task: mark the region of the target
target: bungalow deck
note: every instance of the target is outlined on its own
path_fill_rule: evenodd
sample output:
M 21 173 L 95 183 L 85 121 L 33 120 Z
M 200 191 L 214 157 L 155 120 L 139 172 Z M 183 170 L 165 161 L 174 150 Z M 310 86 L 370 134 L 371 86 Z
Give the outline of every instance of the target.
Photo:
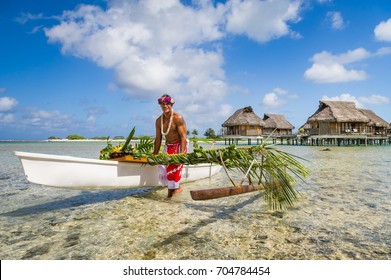
M 329 135 L 291 135 L 269 136 L 263 136 L 263 137 L 228 135 L 224 137 L 225 145 L 238 144 L 242 141 L 247 141 L 248 145 L 256 144 L 257 145 L 261 144 L 268 138 L 273 144 L 290 145 L 322 146 L 358 146 L 381 145 L 391 145 L 391 135 L 383 136 L 376 135 L 356 134 L 341 134 L 335 135 L 331 134 Z
M 382 136 L 359 134 L 349 134 L 343 135 L 313 135 L 305 137 L 301 137 L 303 142 L 307 145 L 316 146 L 360 146 L 365 145 L 363 146 L 374 145 L 384 145 L 391 144 L 391 136 Z

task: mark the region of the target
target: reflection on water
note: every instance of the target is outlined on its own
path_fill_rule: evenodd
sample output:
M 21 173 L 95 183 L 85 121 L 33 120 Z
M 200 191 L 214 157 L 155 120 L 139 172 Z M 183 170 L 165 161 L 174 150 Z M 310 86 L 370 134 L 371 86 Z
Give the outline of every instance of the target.
M 391 204 L 390 200 L 391 172 L 391 147 L 334 147 L 329 151 L 321 151 L 319 147 L 279 146 L 280 148 L 309 160 L 306 164 L 312 171 L 306 185 L 297 186 L 303 196 L 292 210 L 281 212 L 271 212 L 266 209 L 261 194 L 256 192 L 238 196 L 206 201 L 193 201 L 188 190 L 229 186 L 230 182 L 222 172 L 210 179 L 206 179 L 184 185 L 185 191 L 177 198 L 165 203 L 166 190 L 161 188 L 109 191 L 81 191 L 57 189 L 31 184 L 25 180 L 21 166 L 11 151 L 17 150 L 89 157 L 94 158 L 105 143 L 15 143 L 0 145 L 1 165 L 0 170 L 0 239 L 2 244 L 0 259 L 387 259 L 391 259 Z

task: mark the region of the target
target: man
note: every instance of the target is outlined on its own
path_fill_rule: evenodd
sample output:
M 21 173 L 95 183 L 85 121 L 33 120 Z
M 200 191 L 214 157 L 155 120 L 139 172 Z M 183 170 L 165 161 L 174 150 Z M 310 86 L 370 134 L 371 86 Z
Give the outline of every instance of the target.
M 159 153 L 162 141 L 162 137 L 165 136 L 165 143 L 164 152 L 170 154 L 187 153 L 187 149 L 188 145 L 186 124 L 182 116 L 174 111 L 172 108 L 175 101 L 170 95 L 165 94 L 157 100 L 161 107 L 163 114 L 157 118 L 155 126 L 156 128 L 156 135 L 154 145 L 154 155 Z M 183 165 L 167 165 L 159 175 L 161 180 L 168 188 L 168 198 L 179 195 L 182 191 L 180 184 L 180 182 Z

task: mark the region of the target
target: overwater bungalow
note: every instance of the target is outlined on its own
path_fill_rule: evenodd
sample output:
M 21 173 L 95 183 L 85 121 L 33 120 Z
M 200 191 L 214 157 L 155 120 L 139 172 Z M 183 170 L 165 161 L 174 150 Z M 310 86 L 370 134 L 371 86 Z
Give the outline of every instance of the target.
M 354 102 L 340 101 L 321 101 L 318 109 L 312 116 L 308 118 L 307 123 L 302 127 L 311 135 L 332 135 L 339 134 L 337 135 L 346 134 L 348 135 L 353 134 L 365 134 L 369 136 L 386 135 L 389 124 L 383 119 L 375 114 L 373 111 L 365 109 L 357 109 Z
M 373 111 L 365 109 L 360 109 L 361 112 L 369 118 L 369 122 L 367 124 L 366 129 L 366 133 L 369 135 L 375 135 L 386 136 L 387 134 L 387 130 L 389 126 L 389 123 L 374 113 Z
M 338 101 L 320 101 L 319 107 L 315 113 L 308 118 L 307 122 L 310 126 L 309 133 L 311 135 L 329 135 L 357 133 L 366 133 L 366 124 L 371 120 L 358 109 L 357 109 L 354 102 Z
M 309 124 L 308 122 L 306 123 L 300 127 L 298 131 L 299 133 L 299 135 L 303 136 L 310 135 L 311 128 L 311 124 Z
M 265 124 L 263 128 L 264 135 L 268 135 L 272 134 L 276 136 L 279 136 L 292 135 L 292 134 L 294 127 L 292 124 L 285 119 L 284 115 L 276 114 L 264 114 L 264 116 L 263 120 Z
M 287 121 L 283 115 L 275 114 L 264 114 L 263 120 L 254 112 L 251 106 L 246 107 L 239 109 L 222 124 L 223 130 L 223 138 L 230 143 L 237 143 L 241 139 L 247 139 L 250 145 L 252 139 L 259 143 L 263 141 L 263 136 L 267 136 L 267 139 L 271 139 L 274 143 L 286 141 L 287 144 L 302 145 L 376 145 L 391 143 L 391 124 L 387 122 L 370 110 L 357 108 L 354 102 L 342 101 L 332 101 L 320 100 L 318 108 L 315 113 L 308 118 L 306 123 L 300 127 L 298 135 L 293 134 L 294 125 Z
M 355 102 L 339 101 L 329 101 L 321 100 L 318 109 L 313 115 L 309 117 L 306 124 L 302 127 L 305 136 L 309 137 L 308 141 L 311 142 L 331 144 L 336 144 L 340 145 L 345 143 L 349 145 L 354 144 L 361 145 L 359 144 L 377 143 L 381 144 L 386 142 L 387 138 L 387 128 L 389 124 L 370 110 L 356 108 Z
M 222 126 L 225 129 L 224 136 L 229 137 L 254 136 L 261 136 L 263 133 L 263 128 L 265 124 L 263 120 L 254 112 L 251 106 L 248 106 L 238 110 L 223 123 Z

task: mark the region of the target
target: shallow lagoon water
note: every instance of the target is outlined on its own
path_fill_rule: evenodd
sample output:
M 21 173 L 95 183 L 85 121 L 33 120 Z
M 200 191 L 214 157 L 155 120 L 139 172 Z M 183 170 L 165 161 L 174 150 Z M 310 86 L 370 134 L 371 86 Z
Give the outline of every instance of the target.
M 391 146 L 361 147 L 331 147 L 329 151 L 321 151 L 323 147 L 291 146 L 277 146 L 282 149 L 309 160 L 306 164 L 312 171 L 307 183 L 297 187 L 303 196 L 293 209 L 282 212 L 272 212 L 267 209 L 261 193 L 255 192 L 238 196 L 206 201 L 192 201 L 188 190 L 227 186 L 231 183 L 223 172 L 211 178 L 183 185 L 184 189 L 182 194 L 168 203 L 164 201 L 166 190 L 158 187 L 154 188 L 107 191 L 84 191 L 59 189 L 32 184 L 26 181 L 19 161 L 13 154 L 14 150 L 97 158 L 99 151 L 106 144 L 97 142 L 62 142 L 16 143 L 0 143 L 0 237 L 1 243 L 0 258 L 16 260 L 27 259 L 91 259 L 95 260 L 148 259 L 166 260 L 181 259 L 185 260 L 226 259 L 306 260 L 344 259 L 391 260 Z

